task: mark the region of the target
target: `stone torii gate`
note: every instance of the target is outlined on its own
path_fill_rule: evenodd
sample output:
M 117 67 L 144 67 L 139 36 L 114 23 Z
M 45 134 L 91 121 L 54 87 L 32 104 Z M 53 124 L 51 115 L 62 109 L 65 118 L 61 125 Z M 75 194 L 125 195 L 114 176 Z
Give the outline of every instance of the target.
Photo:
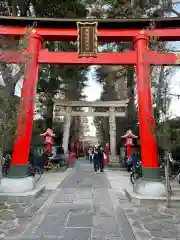
M 110 145 L 110 149 L 112 157 L 113 158 L 117 157 L 116 156 L 116 117 L 125 117 L 126 113 L 125 109 L 127 105 L 128 101 L 129 100 L 117 101 L 95 101 L 91 102 L 85 101 L 70 101 L 60 100 L 55 102 L 54 109 L 54 119 L 58 119 L 61 115 L 65 117 L 64 128 L 63 139 L 63 143 L 64 151 L 67 152 L 68 150 L 69 133 L 70 129 L 71 119 L 72 116 L 100 116 L 109 117 L 109 123 Z M 99 112 L 93 111 L 93 108 L 97 108 L 98 107 L 108 108 L 108 112 Z M 73 111 L 72 108 L 75 107 L 79 107 L 83 108 L 84 107 L 88 108 L 88 112 L 78 111 Z M 117 108 L 121 110 L 122 111 L 117 112 Z M 61 110 L 65 108 L 65 111 Z

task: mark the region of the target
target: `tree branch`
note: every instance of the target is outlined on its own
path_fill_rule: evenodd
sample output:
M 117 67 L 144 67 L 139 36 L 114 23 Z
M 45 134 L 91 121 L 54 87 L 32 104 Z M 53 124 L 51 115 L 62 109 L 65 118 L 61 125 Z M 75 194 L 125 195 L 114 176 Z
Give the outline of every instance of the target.
M 5 84 L 4 90 L 7 95 L 14 95 L 14 93 L 15 87 L 17 83 L 20 79 L 23 73 L 24 68 L 23 67 L 22 65 L 15 75 L 12 74 L 12 70 L 11 67 L 6 65 L 5 68 L 5 69 L 2 75 L 3 80 Z
M 178 1 L 173 3 L 171 4 L 173 5 L 180 4 L 180 1 Z
M 172 9 L 171 12 L 175 14 L 179 17 L 180 17 L 180 13 L 178 12 L 174 9 Z

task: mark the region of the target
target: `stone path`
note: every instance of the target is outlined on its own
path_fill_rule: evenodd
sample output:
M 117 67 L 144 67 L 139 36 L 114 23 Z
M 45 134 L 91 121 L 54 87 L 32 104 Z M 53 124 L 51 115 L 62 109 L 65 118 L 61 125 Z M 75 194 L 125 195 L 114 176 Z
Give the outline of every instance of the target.
M 25 230 L 21 236 L 9 238 L 7 239 L 27 240 L 25 239 L 34 240 L 49 240 L 47 239 L 56 240 L 60 239 L 63 240 L 135 240 L 131 228 L 127 219 L 126 218 L 122 209 L 117 207 L 114 209 L 115 205 L 113 204 L 114 200 L 110 185 L 106 177 L 105 173 L 98 174 L 94 174 L 91 165 L 85 161 L 78 161 L 77 167 L 72 170 L 69 175 L 60 185 L 47 201 L 44 206 L 44 207 L 40 213 L 36 215 L 32 222 Z
M 134 233 L 136 240 L 180 240 L 180 209 L 168 209 L 163 206 L 154 205 L 150 205 L 136 204 L 130 203 L 121 193 L 119 196 L 119 200 L 121 208 L 124 209 L 125 214 L 130 223 Z
M 47 200 L 52 192 L 50 191 L 45 191 L 41 196 L 37 198 L 33 204 L 30 202 L 19 202 L 15 201 L 16 199 L 12 202 L 7 204 L 8 203 L 2 204 L 0 206 L 0 239 L 4 240 L 6 236 L 10 236 L 19 234 L 21 233 L 23 228 L 29 223 L 30 223 L 34 215 Z
M 40 186 L 45 185 L 45 192 L 36 198 L 35 201 L 31 201 L 29 198 L 20 201 L 20 198 L 16 198 L 16 197 L 13 198 L 8 200 L 8 202 L 4 202 L 1 198 L 0 209 L 0 239 L 5 239 L 5 237 L 12 236 L 22 233 L 22 229 L 24 229 L 32 220 L 37 212 L 41 210 L 41 208 L 47 201 L 51 195 L 54 189 L 56 189 L 59 185 L 68 175 L 71 170 L 72 169 L 68 169 L 64 172 L 45 172 L 42 176 L 40 180 L 36 184 L 37 188 L 40 188 Z
M 129 181 L 129 174 L 117 171 L 118 172 L 107 172 L 106 176 L 110 179 L 111 185 L 114 190 L 116 189 L 115 194 L 118 199 L 118 203 L 120 207 L 124 212 L 131 226 L 135 236 L 136 240 L 180 240 L 180 208 L 176 208 L 167 209 L 164 205 L 152 204 L 147 204 L 145 205 L 141 204 L 137 204 L 129 202 L 126 197 L 121 193 L 125 192 L 122 190 L 125 188 L 133 187 L 131 186 L 128 187 Z
M 84 161 L 78 161 L 77 167 L 70 171 L 68 176 L 59 186 L 54 192 L 50 191 L 44 192 L 33 204 L 14 202 L 5 206 L 0 205 L 0 239 L 6 240 L 10 239 L 15 240 L 76 240 L 136 240 L 180 240 L 180 208 L 174 209 L 166 209 L 163 205 L 139 204 L 130 203 L 127 198 L 123 195 L 123 189 L 129 187 L 129 174 L 116 171 L 111 172 L 107 170 L 103 173 L 94 175 L 92 165 Z M 57 183 L 56 177 L 54 182 Z

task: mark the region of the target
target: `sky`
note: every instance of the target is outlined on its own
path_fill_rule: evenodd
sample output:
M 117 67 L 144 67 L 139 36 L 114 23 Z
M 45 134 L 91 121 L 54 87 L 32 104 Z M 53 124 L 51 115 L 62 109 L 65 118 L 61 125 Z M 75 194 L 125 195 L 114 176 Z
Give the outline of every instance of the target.
M 88 74 L 88 81 L 87 86 L 84 90 L 84 94 L 87 96 L 86 100 L 89 101 L 94 101 L 100 98 L 101 93 L 102 89 L 102 86 L 96 82 L 95 72 L 93 67 L 92 65 L 91 69 Z M 89 130 L 91 130 L 84 135 L 96 136 L 96 129 L 94 125 L 93 124 L 93 117 L 88 117 L 89 129 Z
M 180 94 L 180 67 L 177 66 L 174 74 L 171 79 L 170 93 L 176 94 Z M 170 109 L 170 113 L 172 116 L 173 117 L 180 117 L 180 99 L 176 98 L 178 97 L 173 97 L 171 101 Z M 179 51 L 180 53 L 180 43 L 178 42 L 174 44 L 176 51 Z M 177 11 L 180 12 L 180 4 L 176 4 L 178 5 L 174 6 Z M 174 2 L 178 2 L 180 1 L 174 0 L 172 1 Z
M 172 77 L 170 81 L 170 88 L 169 92 L 173 94 L 179 94 L 180 96 L 180 67 L 177 67 L 175 73 Z M 172 97 L 170 107 L 170 115 L 173 117 L 180 117 L 180 99 L 177 98 L 179 97 Z

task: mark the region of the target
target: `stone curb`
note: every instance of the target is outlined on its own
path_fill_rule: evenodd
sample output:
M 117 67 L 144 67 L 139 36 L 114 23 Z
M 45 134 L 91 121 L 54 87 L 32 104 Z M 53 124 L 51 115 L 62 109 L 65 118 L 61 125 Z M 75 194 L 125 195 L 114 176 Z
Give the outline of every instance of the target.
M 165 197 L 154 197 L 142 196 L 133 192 L 131 192 L 126 189 L 124 189 L 125 196 L 133 203 L 142 204 L 165 204 L 167 200 L 167 198 Z M 171 196 L 171 200 L 173 206 L 174 205 L 180 206 L 180 196 Z

